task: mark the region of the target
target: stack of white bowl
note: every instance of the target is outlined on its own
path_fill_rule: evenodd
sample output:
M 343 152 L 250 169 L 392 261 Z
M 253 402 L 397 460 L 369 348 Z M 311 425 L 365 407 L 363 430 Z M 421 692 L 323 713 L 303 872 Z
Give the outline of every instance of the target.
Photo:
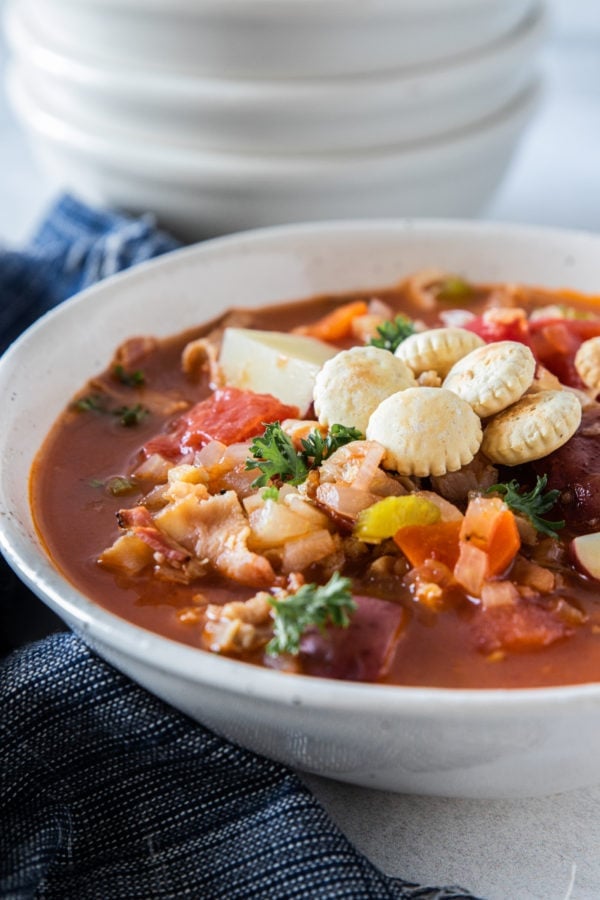
M 41 160 L 56 183 L 92 201 L 155 212 L 161 222 L 187 239 L 285 221 L 377 216 L 469 216 L 481 213 L 505 173 L 516 145 L 535 108 L 539 92 L 539 57 L 545 31 L 544 0 L 42 0 L 11 0 L 5 22 L 12 53 L 8 87 L 16 111 Z

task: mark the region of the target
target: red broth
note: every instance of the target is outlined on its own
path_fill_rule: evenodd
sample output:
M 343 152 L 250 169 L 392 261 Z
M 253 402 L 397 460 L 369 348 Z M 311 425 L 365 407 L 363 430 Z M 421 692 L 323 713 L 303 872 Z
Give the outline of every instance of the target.
M 440 602 L 423 602 L 411 585 L 410 566 L 399 551 L 392 550 L 392 564 L 373 565 L 380 551 L 371 549 L 344 558 L 344 574 L 352 578 L 354 594 L 364 599 L 350 630 L 328 628 L 324 636 L 315 630 L 298 656 L 268 656 L 263 639 L 242 652 L 222 651 L 247 661 L 288 670 L 397 684 L 472 688 L 523 687 L 600 681 L 600 583 L 579 573 L 566 551 L 573 534 L 600 529 L 574 520 L 559 532 L 558 540 L 537 540 L 533 546 L 521 546 L 520 556 L 552 571 L 557 584 L 541 597 L 530 590 L 534 614 L 516 622 L 511 613 L 497 613 L 490 628 L 478 600 L 454 583 L 444 585 Z M 115 379 L 115 364 L 82 390 L 77 398 L 100 397 L 111 412 L 69 406 L 52 429 L 35 461 L 31 478 L 31 498 L 36 526 L 54 563 L 70 582 L 105 609 L 144 628 L 210 652 L 205 630 L 207 605 L 249 599 L 257 593 L 256 585 L 233 583 L 212 567 L 188 580 L 168 577 L 149 566 L 129 576 L 97 562 L 103 551 L 120 535 L 117 512 L 142 505 L 154 485 L 134 478 L 127 492 L 114 496 L 115 478 L 129 479 L 140 460 L 140 449 L 186 410 L 212 393 L 207 373 L 192 378 L 183 372 L 180 361 L 183 348 L 198 336 L 215 335 L 231 318 L 226 318 L 161 342 L 149 342 L 137 360 L 123 368 L 128 384 Z M 408 282 L 390 289 L 315 299 L 236 314 L 235 321 L 245 327 L 285 331 L 320 320 L 326 313 L 351 302 L 377 300 L 430 326 L 439 324 L 440 311 L 466 305 L 459 286 L 458 296 L 438 297 L 432 305 L 415 296 Z M 570 295 L 521 288 L 517 305 L 528 310 L 566 301 L 581 314 L 597 314 L 595 301 Z M 497 287 L 469 288 L 468 307 L 474 314 L 499 303 Z M 539 335 L 536 342 L 546 364 L 564 371 L 565 355 L 574 353 L 572 346 L 560 354 L 554 345 L 543 347 Z M 130 428 L 113 409 L 150 409 Z M 363 644 L 377 627 L 377 663 Z M 309 568 L 306 580 L 324 581 L 325 573 L 316 565 Z M 358 342 L 343 333 L 336 338 L 341 349 Z M 364 668 L 353 666 L 353 648 L 367 660 Z M 373 614 L 370 598 L 383 603 L 385 615 Z M 500 473 L 502 480 L 524 474 L 518 467 Z M 143 384 L 136 384 L 131 374 L 143 369 Z M 600 318 L 584 328 L 600 333 Z M 429 479 L 422 479 L 419 488 L 430 489 Z M 501 334 L 499 338 L 519 339 L 517 334 Z

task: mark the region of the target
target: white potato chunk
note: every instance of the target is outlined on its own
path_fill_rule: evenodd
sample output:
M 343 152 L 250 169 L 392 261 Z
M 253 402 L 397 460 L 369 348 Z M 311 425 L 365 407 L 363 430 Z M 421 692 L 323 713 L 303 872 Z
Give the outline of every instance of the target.
M 329 426 L 339 424 L 365 431 L 371 414 L 386 397 L 416 384 L 413 373 L 406 364 L 388 351 L 367 345 L 340 352 L 324 364 L 316 379 L 314 390 L 314 404 L 319 423 Z
M 301 414 L 305 414 L 311 403 L 316 375 L 325 361 L 337 353 L 337 348 L 308 336 L 276 332 L 227 327 L 224 332 L 219 359 L 219 364 L 226 384 L 258 393 L 268 393 L 278 398 L 281 402 L 297 406 Z

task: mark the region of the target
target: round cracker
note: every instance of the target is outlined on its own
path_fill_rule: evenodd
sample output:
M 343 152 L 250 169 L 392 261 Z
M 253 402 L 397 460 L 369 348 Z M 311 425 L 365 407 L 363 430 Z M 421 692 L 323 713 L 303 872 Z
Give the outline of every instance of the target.
M 457 327 L 443 327 L 415 333 L 411 335 L 402 342 L 395 351 L 395 355 L 406 363 L 417 376 L 432 369 L 443 378 L 456 362 L 478 347 L 484 345 L 484 340 L 473 332 Z
M 509 408 L 501 412 L 491 419 L 484 431 L 481 449 L 490 462 L 512 466 L 542 458 L 565 444 L 578 429 L 582 414 L 581 405 L 576 395 L 569 390 L 547 390 L 526 395 Z
M 370 346 L 361 346 L 340 352 L 325 362 L 316 377 L 313 393 L 315 411 L 320 424 L 328 426 L 339 424 L 365 431 L 371 414 L 383 399 L 416 383 L 413 373 L 403 361 L 395 357 L 389 351 Z
M 455 393 L 471 405 L 474 411 L 482 418 L 486 418 L 497 413 L 515 403 L 533 383 L 536 367 L 536 361 L 530 348 L 521 343 L 513 341 L 502 341 L 486 344 L 474 350 L 456 363 L 451 369 L 443 383 L 443 387 Z
M 394 394 L 383 401 L 371 416 L 366 430 L 367 438 L 381 444 L 385 450 L 383 465 L 402 474 L 422 477 L 456 471 L 471 461 L 480 447 L 482 436 L 481 422 L 468 404 L 456 395 L 441 388 L 415 387 Z
M 596 336 L 583 342 L 578 349 L 574 359 L 575 368 L 578 374 L 587 388 L 596 392 L 600 391 L 600 336 Z

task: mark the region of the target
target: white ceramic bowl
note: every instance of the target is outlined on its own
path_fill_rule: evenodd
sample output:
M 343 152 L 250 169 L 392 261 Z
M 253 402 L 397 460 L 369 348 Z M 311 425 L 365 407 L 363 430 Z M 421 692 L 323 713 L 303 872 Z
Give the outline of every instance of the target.
M 266 80 L 203 78 L 130 66 L 116 67 L 87 60 L 86 55 L 62 53 L 42 36 L 23 8 L 14 7 L 7 19 L 7 31 L 21 77 L 44 105 L 66 122 L 85 129 L 119 131 L 124 139 L 142 135 L 146 143 L 168 138 L 171 142 L 200 150 L 212 149 L 239 152 L 288 153 L 342 151 L 348 152 L 433 138 L 470 126 L 507 105 L 532 78 L 545 29 L 544 7 L 538 7 L 509 34 L 487 47 L 444 64 L 422 67 L 414 72 L 396 72 L 342 78 Z
M 312 76 L 373 72 L 459 56 L 484 45 L 510 31 L 532 5 L 531 0 L 172 0 L 29 0 L 20 0 L 33 14 L 43 31 L 63 48 L 106 60 L 117 67 L 131 63 L 199 74 L 269 76 Z
M 120 134 L 75 128 L 47 110 L 17 76 L 8 81 L 14 108 L 32 139 L 34 149 L 56 185 L 69 188 L 91 201 L 116 205 L 133 211 L 154 210 L 160 221 L 184 238 L 195 239 L 250 227 L 316 219 L 409 215 L 470 216 L 480 213 L 491 198 L 507 168 L 516 145 L 536 106 L 538 83 L 529 86 L 505 109 L 474 127 L 440 139 L 404 147 L 358 153 L 299 156 L 201 153 L 156 140 L 149 145 L 143 138 L 125 140 Z
M 0 362 L 0 392 L 5 399 L 0 440 L 0 547 L 22 578 L 101 655 L 154 693 L 215 730 L 255 750 L 302 769 L 349 782 L 398 791 L 469 797 L 524 796 L 562 791 L 600 781 L 600 684 L 521 690 L 471 690 L 427 689 L 350 683 L 277 673 L 183 646 L 121 620 L 80 595 L 52 566 L 32 525 L 28 494 L 28 475 L 33 457 L 52 423 L 72 394 L 87 378 L 108 365 L 113 349 L 124 337 L 144 331 L 159 336 L 182 330 L 232 304 L 251 306 L 327 292 L 391 283 L 412 270 L 432 266 L 463 272 L 473 279 L 533 282 L 598 292 L 600 236 L 493 224 L 403 221 L 296 226 L 231 236 L 171 254 L 90 289 L 46 316 L 19 339 Z M 64 346 L 69 346 L 69 363 L 65 366 Z

